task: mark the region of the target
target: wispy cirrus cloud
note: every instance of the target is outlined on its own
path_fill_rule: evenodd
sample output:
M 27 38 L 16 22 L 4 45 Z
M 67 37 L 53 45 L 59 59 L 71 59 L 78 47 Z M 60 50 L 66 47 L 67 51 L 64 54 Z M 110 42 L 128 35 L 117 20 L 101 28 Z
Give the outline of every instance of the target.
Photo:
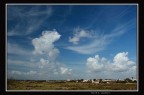
M 113 14 L 109 14 L 112 15 L 115 17 L 113 18 L 108 18 L 111 17 L 107 14 L 103 16 L 110 19 L 108 19 L 107 23 L 104 23 L 104 27 L 108 25 L 107 24 L 110 24 L 114 26 L 114 27 L 110 29 L 112 30 L 106 29 L 101 29 L 98 33 L 97 31 L 93 31 L 96 33 L 97 32 L 97 34 L 90 33 L 92 32 L 90 31 L 88 31 L 91 36 L 92 34 L 92 37 L 86 38 L 88 37 L 81 37 L 74 35 L 76 34 L 80 34 L 80 30 L 79 32 L 74 34 L 73 37 L 69 37 L 69 42 L 75 43 L 74 44 L 74 45 L 68 46 L 65 48 L 81 54 L 93 54 L 95 53 L 103 50 L 106 49 L 107 46 L 112 43 L 113 40 L 114 42 L 114 39 L 121 36 L 128 31 L 132 31 L 133 28 L 135 28 L 136 20 L 137 19 L 133 18 L 129 20 L 129 19 L 125 22 L 117 21 L 120 23 L 118 23 L 114 20 L 111 19 L 116 19 L 121 18 L 127 14 L 127 12 L 130 12 L 129 8 L 131 7 L 129 7 L 124 10 L 120 11 L 120 14 L 115 15 Z M 83 30 L 89 29 L 93 27 L 98 28 L 96 27 L 97 23 L 95 20 L 98 20 L 96 17 L 93 21 L 95 22 L 89 22 L 91 23 L 86 26 L 88 27 L 83 27 Z M 81 42 L 82 38 L 87 40 L 88 39 L 88 41 L 85 43 L 81 44 Z M 99 12 L 101 13 L 96 16 L 101 17 L 101 15 L 104 13 L 101 11 Z M 105 34 L 102 34 L 103 31 Z M 116 9 L 112 10 L 114 9 L 111 10 L 113 11 Z M 109 33 L 110 34 L 107 34 L 105 33 Z M 114 24 L 115 22 L 115 26 Z M 89 40 L 90 39 L 90 42 Z
M 31 6 L 31 8 L 27 9 L 27 7 L 23 6 L 15 6 L 9 5 L 11 6 L 7 6 L 7 10 L 8 18 L 7 16 L 8 22 L 8 36 L 14 36 L 27 35 L 32 33 L 36 31 L 40 27 L 42 23 L 52 15 L 52 7 L 48 6 L 47 6 L 43 9 L 42 10 L 40 6 Z M 12 24 L 11 23 L 11 22 L 16 22 Z M 22 8 L 19 8 L 20 7 Z
M 97 34 L 93 36 L 92 35 L 94 34 L 90 33 L 89 34 L 91 35 L 90 40 L 92 37 L 92 41 L 86 44 L 75 46 L 69 46 L 65 48 L 71 50 L 72 50 L 78 53 L 83 54 L 92 54 L 100 51 L 105 49 L 106 46 L 111 43 L 112 40 L 117 37 L 120 36 L 126 32 L 126 27 L 124 26 L 121 26 L 117 27 L 114 29 L 113 30 L 110 34 L 102 34 L 104 35 Z M 75 41 L 73 42 L 78 42 L 80 39 Z
M 31 71 L 26 72 L 14 70 L 10 71 L 8 73 L 8 78 L 12 78 L 16 79 L 14 78 L 21 79 L 25 79 L 26 76 L 28 79 L 32 79 L 30 78 L 35 77 L 36 79 L 37 71 L 29 70 Z
M 31 50 L 30 50 L 23 48 L 19 45 L 15 43 L 12 43 L 8 42 L 7 45 L 7 53 L 10 54 L 14 54 L 18 55 L 27 56 L 32 54 Z
M 69 42 L 72 42 L 74 44 L 78 44 L 81 39 L 84 38 L 91 38 L 93 36 L 89 33 L 90 32 L 83 29 L 77 28 L 75 28 L 74 31 L 73 37 L 69 37 Z

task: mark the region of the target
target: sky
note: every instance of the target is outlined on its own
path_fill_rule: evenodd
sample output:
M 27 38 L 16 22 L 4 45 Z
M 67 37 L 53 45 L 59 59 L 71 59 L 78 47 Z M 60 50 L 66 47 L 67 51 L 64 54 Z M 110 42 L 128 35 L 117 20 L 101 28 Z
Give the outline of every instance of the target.
M 123 79 L 132 77 L 136 78 L 137 69 L 137 9 L 137 5 L 7 5 L 7 78 L 19 79 L 26 80 L 56 80 L 79 79 L 101 79 L 99 78 L 108 79 Z

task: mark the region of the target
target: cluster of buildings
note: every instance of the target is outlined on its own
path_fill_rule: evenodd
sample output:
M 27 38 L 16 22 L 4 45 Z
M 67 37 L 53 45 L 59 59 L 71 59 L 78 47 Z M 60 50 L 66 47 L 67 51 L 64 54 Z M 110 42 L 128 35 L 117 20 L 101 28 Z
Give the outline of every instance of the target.
M 137 80 L 132 78 L 130 79 L 131 78 L 128 78 L 124 79 L 85 79 L 71 80 L 70 79 L 64 80 L 16 80 L 18 81 L 22 81 L 35 82 L 44 82 L 57 83 L 63 83 L 70 82 L 83 83 L 92 83 L 96 84 L 103 83 L 109 83 L 107 84 L 112 83 L 136 83 L 137 81 Z
M 132 82 L 133 83 L 138 81 L 135 79 L 131 79 L 127 78 L 125 79 L 88 79 L 74 80 L 68 80 L 65 82 L 75 82 L 79 83 L 77 82 L 86 83 L 96 83 L 94 84 L 103 83 L 127 83 Z
M 113 81 L 113 83 L 117 81 L 118 80 L 110 79 L 91 79 L 85 80 L 85 79 L 82 81 L 80 82 L 87 83 L 96 83 L 94 84 L 103 83 L 112 83 Z

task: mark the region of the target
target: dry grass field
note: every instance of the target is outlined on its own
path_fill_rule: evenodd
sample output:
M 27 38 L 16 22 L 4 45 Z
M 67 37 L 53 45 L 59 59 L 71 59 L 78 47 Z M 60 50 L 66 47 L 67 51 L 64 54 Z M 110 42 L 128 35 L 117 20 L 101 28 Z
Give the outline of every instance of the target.
M 47 82 L 41 82 L 31 81 L 33 82 L 29 81 L 11 81 L 13 80 L 7 82 L 7 89 L 10 90 L 136 90 L 137 88 L 137 84 L 135 83 L 109 83 L 111 84 L 103 83 L 96 84 L 90 83 L 84 83 L 68 82 L 63 83 Z

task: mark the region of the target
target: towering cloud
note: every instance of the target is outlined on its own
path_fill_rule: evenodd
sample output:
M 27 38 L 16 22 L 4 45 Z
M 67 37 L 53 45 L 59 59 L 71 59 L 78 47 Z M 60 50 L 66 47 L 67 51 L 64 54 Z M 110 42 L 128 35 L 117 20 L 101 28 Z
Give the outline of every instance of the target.
M 43 31 L 41 36 L 37 38 L 32 39 L 32 44 L 34 47 L 33 54 L 31 54 L 30 58 L 31 62 L 26 62 L 28 63 L 21 61 L 15 61 L 9 60 L 10 63 L 15 63 L 13 64 L 19 63 L 23 64 L 25 66 L 24 64 L 28 64 L 26 65 L 29 69 L 29 67 L 32 69 L 28 71 L 11 70 L 13 71 L 8 72 L 8 76 L 20 79 L 21 78 L 28 79 L 34 77 L 32 78 L 42 79 L 38 77 L 41 77 L 47 79 L 55 79 L 61 76 L 63 76 L 60 78 L 64 79 L 68 77 L 67 76 L 72 74 L 72 69 L 68 68 L 65 64 L 58 62 L 57 58 L 60 53 L 59 49 L 54 45 L 55 42 L 60 39 L 61 35 L 55 30 L 51 31 Z M 9 53 L 13 53 L 10 48 L 9 49 Z M 19 52 L 21 53 L 25 53 L 24 51 Z M 18 49 L 20 51 L 19 46 Z M 10 45 L 11 47 L 11 44 L 7 44 Z M 13 46 L 17 47 L 16 45 Z M 29 66 L 31 65 L 31 67 Z
M 53 43 L 59 39 L 61 35 L 59 34 L 55 31 L 43 31 L 42 34 L 43 35 L 38 38 L 34 38 L 32 41 L 32 45 L 33 44 L 35 49 L 34 53 L 37 54 L 42 54 L 49 53 L 47 54 L 51 56 L 53 52 L 56 53 L 57 52 L 58 53 L 59 52 L 58 49 L 55 48 L 53 44 Z
M 42 70 L 40 71 L 43 71 L 43 74 L 46 73 L 44 74 L 52 72 L 51 75 L 54 74 L 71 74 L 71 69 L 67 68 L 67 67 L 60 63 L 58 63 L 56 59 L 60 52 L 54 45 L 54 41 L 55 42 L 60 39 L 61 35 L 55 30 L 51 31 L 44 31 L 42 32 L 42 36 L 41 36 L 38 38 L 34 38 L 32 41 L 32 43 L 35 49 L 33 53 L 36 55 L 41 55 L 41 58 L 40 58 L 38 67 Z M 48 70 L 47 71 L 47 72 L 44 71 Z M 42 57 L 43 56 L 45 57 Z
M 49 60 L 55 60 L 55 59 L 58 55 L 59 54 L 59 50 L 55 47 L 54 46 L 54 42 L 60 39 L 61 35 L 55 30 L 53 31 L 44 31 L 42 32 L 42 36 L 41 36 L 38 38 L 34 38 L 32 41 L 32 43 L 35 49 L 34 52 L 34 54 L 41 54 L 39 55 L 46 54 L 48 56 Z

